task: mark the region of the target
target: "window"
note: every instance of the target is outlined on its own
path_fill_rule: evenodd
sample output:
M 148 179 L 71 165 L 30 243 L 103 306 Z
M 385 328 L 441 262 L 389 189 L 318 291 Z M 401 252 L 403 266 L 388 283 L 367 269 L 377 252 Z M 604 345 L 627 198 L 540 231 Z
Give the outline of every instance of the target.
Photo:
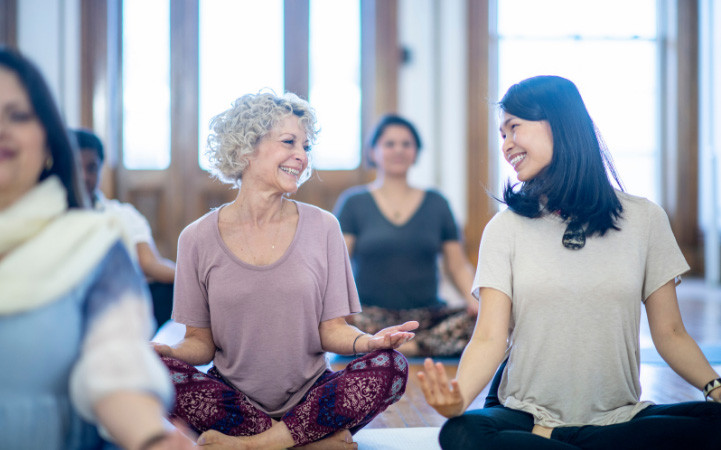
M 498 0 L 498 99 L 513 83 L 535 75 L 558 75 L 569 79 L 577 85 L 589 111 L 606 143 L 626 191 L 659 202 L 660 144 L 660 104 L 659 55 L 660 43 L 655 0 L 607 0 L 602 2 L 590 0 Z M 503 159 L 499 158 L 499 189 L 509 178 L 515 183 L 515 173 Z
M 160 0 L 149 2 L 142 0 L 123 0 L 122 49 L 122 86 L 123 98 L 122 157 L 123 165 L 129 169 L 159 170 L 166 169 L 170 164 L 170 65 L 169 0 Z
M 281 95 L 288 85 L 296 86 L 296 94 L 309 99 L 317 112 L 322 131 L 313 152 L 315 168 L 329 170 L 355 169 L 360 165 L 361 149 L 360 10 L 360 0 L 308 0 L 304 3 L 294 3 L 294 11 L 285 11 L 285 0 L 201 0 L 193 7 L 178 5 L 167 0 L 148 2 L 140 0 L 122 0 L 122 65 L 123 111 L 122 115 L 123 167 L 130 170 L 165 170 L 171 165 L 171 133 L 173 129 L 187 129 L 189 116 L 171 116 L 172 95 L 194 92 L 195 86 L 182 80 L 171 92 L 171 72 L 180 69 L 172 67 L 171 52 L 187 52 L 188 39 L 171 42 L 171 36 L 185 35 L 197 40 L 198 112 L 192 119 L 198 123 L 198 163 L 203 170 L 209 168 L 205 153 L 211 118 L 229 108 L 233 100 L 244 94 L 269 89 Z M 297 29 L 309 27 L 308 41 L 285 49 L 283 37 L 289 25 Z M 285 80 L 285 76 L 295 76 L 292 70 L 287 72 L 286 61 L 302 56 L 305 75 L 298 73 L 298 79 L 309 81 Z M 171 23 L 171 8 L 182 8 L 183 20 Z M 197 28 L 181 29 L 193 21 L 197 19 Z M 171 124 L 172 120 L 185 122 Z
M 201 0 L 199 15 L 199 72 L 199 164 L 205 169 L 209 166 L 205 153 L 211 118 L 229 108 L 234 100 L 242 95 L 268 89 L 280 94 L 284 87 L 283 0 Z
M 309 56 L 310 76 L 309 100 L 316 110 L 321 129 L 317 144 L 313 149 L 313 166 L 317 169 L 333 170 L 354 169 L 359 166 L 361 154 L 361 91 L 360 68 L 360 2 L 356 0 L 310 0 L 310 52 Z

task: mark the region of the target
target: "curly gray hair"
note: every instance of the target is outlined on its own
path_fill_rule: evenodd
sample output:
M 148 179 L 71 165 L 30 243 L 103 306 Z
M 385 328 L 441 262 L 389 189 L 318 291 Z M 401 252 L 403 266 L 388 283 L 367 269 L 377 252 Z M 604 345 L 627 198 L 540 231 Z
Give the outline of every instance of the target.
M 288 93 L 278 96 L 271 92 L 261 92 L 254 94 L 246 94 L 235 100 L 229 109 L 213 117 L 210 123 L 211 132 L 207 141 L 210 164 L 213 174 L 223 182 L 240 186 L 243 171 L 248 165 L 248 158 L 255 152 L 258 142 L 289 115 L 297 115 L 301 127 L 305 129 L 307 137 L 311 144 L 315 143 L 317 132 L 317 121 L 315 112 L 308 102 L 292 93 Z M 308 166 L 297 182 L 299 186 L 312 176 L 310 156 Z

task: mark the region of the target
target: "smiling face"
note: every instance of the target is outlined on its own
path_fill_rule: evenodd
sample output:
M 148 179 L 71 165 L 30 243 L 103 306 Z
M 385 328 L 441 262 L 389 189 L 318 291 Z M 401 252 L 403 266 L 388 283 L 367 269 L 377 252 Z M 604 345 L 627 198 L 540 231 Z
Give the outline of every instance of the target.
M 257 145 L 255 154 L 249 158 L 249 164 L 243 174 L 242 183 L 246 186 L 249 182 L 264 190 L 272 190 L 284 193 L 295 193 L 298 188 L 301 176 L 308 166 L 309 140 L 304 129 L 299 122 L 299 118 L 294 115 L 289 115 L 260 140 Z
M 550 124 L 546 121 L 532 121 L 521 119 L 504 111 L 500 130 L 503 141 L 502 150 L 504 157 L 516 171 L 518 180 L 524 182 L 534 178 L 551 163 L 553 155 L 553 138 Z
M 45 149 L 46 143 L 46 136 L 45 131 L 37 117 L 26 91 L 15 73 L 0 66 L 0 210 L 8 206 L 21 197 L 36 185 L 42 172 L 48 154 Z
M 407 127 L 400 125 L 389 125 L 383 131 L 372 151 L 371 156 L 379 171 L 381 171 L 386 175 L 390 175 L 405 176 L 410 168 L 416 161 L 418 149 L 413 135 Z

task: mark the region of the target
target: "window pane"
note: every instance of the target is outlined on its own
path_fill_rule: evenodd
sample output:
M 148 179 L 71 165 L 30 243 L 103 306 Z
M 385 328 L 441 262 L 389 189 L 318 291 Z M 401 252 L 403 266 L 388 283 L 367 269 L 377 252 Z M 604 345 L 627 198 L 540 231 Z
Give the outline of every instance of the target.
M 655 1 L 628 2 L 621 25 L 613 29 L 623 29 L 628 38 L 600 38 L 596 35 L 590 37 L 577 24 L 585 24 L 591 34 L 598 30 L 586 16 L 586 12 L 573 7 L 559 8 L 565 13 L 549 14 L 547 9 L 537 11 L 537 18 L 559 20 L 548 29 L 565 26 L 569 33 L 579 33 L 568 37 L 548 37 L 547 31 L 539 30 L 539 40 L 530 36 L 499 36 L 499 99 L 511 85 L 534 75 L 558 75 L 569 79 L 576 84 L 614 160 L 617 171 L 627 192 L 659 202 L 658 176 L 660 162 L 659 123 L 658 46 L 654 31 L 650 38 L 638 38 L 643 34 L 648 34 L 648 17 L 655 19 Z M 539 7 L 535 0 L 499 0 L 499 30 L 502 22 L 528 33 L 536 24 L 514 23 L 520 15 L 514 13 L 519 10 Z M 584 2 L 596 17 L 604 17 L 608 12 L 616 2 Z M 516 182 L 515 173 L 510 166 L 500 157 L 499 188 L 510 178 L 512 182 Z M 637 28 L 633 27 L 633 17 L 638 19 Z M 567 3 L 560 0 L 554 0 L 554 4 Z M 511 3 L 516 9 L 506 8 Z
M 570 36 L 629 38 L 634 36 L 653 39 L 656 35 L 656 0 L 536 0 L 498 0 L 498 32 L 504 36 L 523 36 L 535 38 Z
M 169 0 L 156 0 L 149 2 L 142 0 L 123 0 L 123 9 L 122 73 L 123 81 L 123 165 L 129 169 L 163 170 L 169 166 L 171 157 L 170 146 L 170 105 L 169 36 Z
M 355 169 L 360 164 L 361 146 L 360 126 L 361 118 L 360 54 L 360 0 L 310 0 L 310 77 L 309 100 L 316 110 L 321 130 L 318 141 L 313 150 L 313 165 L 315 169 L 334 170 Z
M 284 83 L 283 41 L 284 37 L 283 0 L 200 0 L 199 46 L 200 76 L 199 87 L 199 164 L 206 170 L 209 166 L 205 153 L 211 118 L 229 108 L 233 100 L 247 93 L 255 93 L 262 89 L 270 89 L 282 95 Z

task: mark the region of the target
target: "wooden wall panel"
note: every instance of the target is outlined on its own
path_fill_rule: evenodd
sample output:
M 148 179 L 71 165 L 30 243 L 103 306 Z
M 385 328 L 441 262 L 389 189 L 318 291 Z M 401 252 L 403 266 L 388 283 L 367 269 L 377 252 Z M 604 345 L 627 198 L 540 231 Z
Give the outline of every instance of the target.
M 467 142 L 468 216 L 465 229 L 466 245 L 466 252 L 473 265 L 477 264 L 478 250 L 483 230 L 495 211 L 492 201 L 485 189 L 490 185 L 489 152 L 489 106 L 487 101 L 489 89 L 489 0 L 468 0 L 468 84 L 467 125 L 468 135 Z
M 670 59 L 671 66 L 667 67 L 668 79 L 672 84 L 669 91 L 670 95 L 675 95 L 675 109 L 667 116 L 676 122 L 669 125 L 675 128 L 675 140 L 668 143 L 668 153 L 665 158 L 666 176 L 661 183 L 666 188 L 664 206 L 669 214 L 671 225 L 676 238 L 694 274 L 703 274 L 703 250 L 701 246 L 700 231 L 698 220 L 699 210 L 698 188 L 699 184 L 699 99 L 699 47 L 698 0 L 676 0 L 677 14 L 675 18 L 677 31 L 676 42 L 676 59 Z
M 9 48 L 17 48 L 17 5 L 16 0 L 0 0 L 0 44 Z

